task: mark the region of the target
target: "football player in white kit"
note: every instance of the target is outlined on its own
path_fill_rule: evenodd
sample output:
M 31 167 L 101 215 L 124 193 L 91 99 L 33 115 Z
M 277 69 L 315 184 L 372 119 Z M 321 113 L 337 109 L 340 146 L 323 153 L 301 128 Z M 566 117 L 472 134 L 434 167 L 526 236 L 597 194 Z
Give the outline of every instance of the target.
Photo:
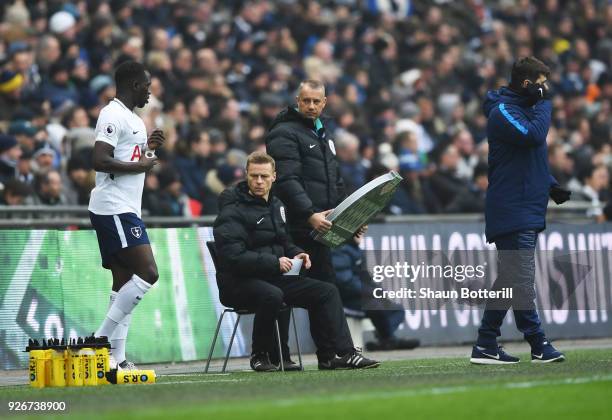
M 158 279 L 158 272 L 145 227 L 141 219 L 141 203 L 145 173 L 155 166 L 157 159 L 148 149 L 154 150 L 162 145 L 165 139 L 162 130 L 154 130 L 148 138 L 144 121 L 132 111 L 136 107 L 142 108 L 149 100 L 150 76 L 141 63 L 129 61 L 118 66 L 115 73 L 116 97 L 101 110 L 96 127 L 96 136 L 93 154 L 93 163 L 96 174 L 96 187 L 92 190 L 89 206 L 90 218 L 97 235 L 103 267 L 111 270 L 113 279 L 109 308 L 103 322 L 95 333 L 96 337 L 106 336 L 110 339 L 112 356 L 119 369 L 134 369 L 135 365 L 125 359 L 125 345 L 132 312 L 143 296 Z

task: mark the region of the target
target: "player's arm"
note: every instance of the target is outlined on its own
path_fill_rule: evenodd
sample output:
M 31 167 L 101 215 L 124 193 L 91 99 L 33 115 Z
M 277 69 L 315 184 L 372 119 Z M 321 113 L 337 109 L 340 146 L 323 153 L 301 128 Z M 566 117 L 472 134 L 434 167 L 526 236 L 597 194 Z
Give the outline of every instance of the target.
M 551 119 L 552 105 L 550 100 L 541 100 L 536 103 L 533 110 L 533 115 L 530 120 L 520 111 L 517 105 L 500 103 L 495 111 L 491 114 L 491 118 L 496 122 L 497 125 L 506 135 L 499 136 L 501 140 L 519 147 L 538 147 L 546 143 L 546 138 Z
M 126 162 L 118 160 L 113 157 L 114 147 L 109 143 L 102 141 L 96 141 L 94 145 L 93 158 L 93 164 L 95 171 L 114 174 L 134 174 L 146 172 L 152 168 L 157 164 L 157 157 L 154 156 L 150 158 L 143 153 L 138 162 Z

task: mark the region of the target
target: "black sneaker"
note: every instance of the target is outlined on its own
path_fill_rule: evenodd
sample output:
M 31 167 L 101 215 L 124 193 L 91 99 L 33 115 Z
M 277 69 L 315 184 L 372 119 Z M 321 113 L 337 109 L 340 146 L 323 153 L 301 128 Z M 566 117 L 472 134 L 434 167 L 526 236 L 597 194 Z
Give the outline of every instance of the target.
M 270 361 L 268 354 L 264 352 L 265 353 L 258 353 L 251 356 L 250 362 L 250 366 L 254 371 L 259 372 L 273 372 L 277 370 L 277 366 L 273 365 Z
M 409 350 L 420 346 L 420 341 L 417 339 L 405 339 L 393 337 L 386 339 L 379 339 L 378 341 L 370 342 L 366 342 L 366 350 L 371 351 L 379 351 L 402 350 Z
M 559 351 L 547 340 L 539 345 L 532 349 L 531 353 L 532 363 L 540 363 L 561 362 L 565 361 L 565 357 L 563 353 Z
M 295 363 L 293 360 L 289 359 L 285 360 L 283 360 L 283 365 L 284 371 L 301 371 L 302 369 L 299 364 Z M 271 362 L 273 363 L 273 364 L 278 366 L 276 370 L 281 371 L 282 370 L 280 364 L 280 363 Z
M 473 348 L 470 360 L 472 364 L 488 365 L 493 364 L 515 364 L 519 362 L 519 358 L 509 355 L 504 351 L 502 346 L 497 346 L 497 348 L 488 348 L 475 345 Z
M 380 366 L 380 362 L 363 357 L 360 350 L 354 349 L 353 351 L 341 357 L 335 355 L 335 358 L 325 361 L 319 361 L 318 366 L 318 370 L 352 369 L 361 369 L 376 368 Z

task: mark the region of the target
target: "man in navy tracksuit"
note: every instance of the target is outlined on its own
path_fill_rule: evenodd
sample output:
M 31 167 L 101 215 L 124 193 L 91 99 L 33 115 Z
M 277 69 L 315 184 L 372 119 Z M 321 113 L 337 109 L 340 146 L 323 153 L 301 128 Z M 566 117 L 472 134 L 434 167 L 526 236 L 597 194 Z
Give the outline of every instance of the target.
M 512 287 L 513 299 L 492 299 L 488 300 L 471 358 L 473 364 L 497 364 L 518 363 L 519 359 L 508 354 L 497 344 L 501 326 L 508 309 L 512 306 L 517 327 L 531 346 L 532 362 L 564 361 L 564 355 L 555 349 L 546 338 L 535 305 L 535 250 L 538 233 L 545 229 L 545 216 L 549 195 L 558 205 L 569 199 L 569 191 L 562 189 L 550 174 L 548 164 L 546 138 L 550 123 L 552 106 L 546 81 L 550 68 L 532 56 L 518 60 L 513 66 L 510 85 L 499 90 L 489 92 L 483 106 L 484 112 L 488 119 L 487 130 L 489 145 L 489 186 L 487 191 L 485 216 L 487 242 L 494 242 L 498 251 L 498 276 L 492 290 L 500 290 L 504 287 Z

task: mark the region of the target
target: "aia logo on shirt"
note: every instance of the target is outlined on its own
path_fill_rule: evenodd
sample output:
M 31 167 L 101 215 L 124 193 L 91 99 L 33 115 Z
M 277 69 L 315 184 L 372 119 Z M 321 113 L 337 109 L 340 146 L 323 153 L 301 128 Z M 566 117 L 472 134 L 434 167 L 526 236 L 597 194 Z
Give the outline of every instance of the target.
M 130 161 L 136 161 L 140 160 L 141 156 L 141 150 L 139 145 L 135 145 Z

